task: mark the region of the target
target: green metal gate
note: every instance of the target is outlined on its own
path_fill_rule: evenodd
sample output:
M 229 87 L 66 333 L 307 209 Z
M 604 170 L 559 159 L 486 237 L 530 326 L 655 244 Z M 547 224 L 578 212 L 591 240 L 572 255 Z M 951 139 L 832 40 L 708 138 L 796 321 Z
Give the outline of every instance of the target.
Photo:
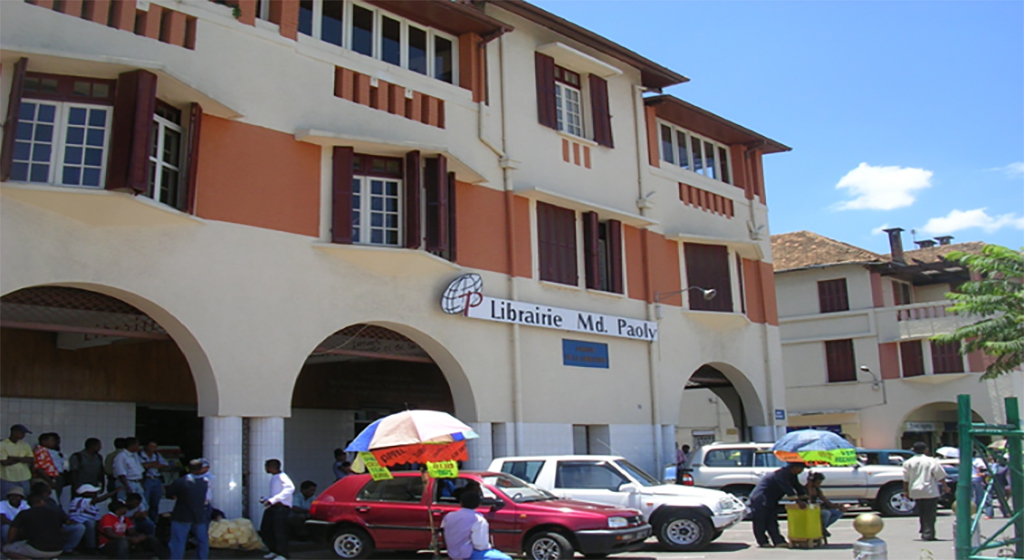
M 1014 558 L 1024 558 L 1024 471 L 1022 467 L 1022 438 L 1023 434 L 1018 399 L 1014 397 L 1005 398 L 1006 424 L 972 423 L 970 395 L 958 395 L 959 442 L 960 446 L 959 479 L 956 491 L 956 527 L 955 540 L 956 560 L 970 560 L 1005 557 L 1007 553 L 1012 553 Z M 986 486 L 984 503 L 993 497 L 1003 508 L 1013 514 L 990 536 L 982 536 L 980 522 L 985 508 L 979 508 L 972 518 L 971 511 L 971 497 L 972 459 L 977 454 L 985 457 L 991 451 L 979 440 L 979 436 L 1003 436 L 1007 441 L 1005 449 L 1009 454 L 1010 495 L 995 477 L 990 477 Z M 999 549 L 999 556 L 983 556 L 983 551 Z M 1012 526 L 1014 536 L 1009 535 Z

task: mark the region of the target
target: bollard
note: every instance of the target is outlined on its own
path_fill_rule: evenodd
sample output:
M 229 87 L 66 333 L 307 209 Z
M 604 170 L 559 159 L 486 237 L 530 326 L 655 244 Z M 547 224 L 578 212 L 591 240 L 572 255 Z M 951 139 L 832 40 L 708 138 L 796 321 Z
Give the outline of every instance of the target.
M 863 536 L 853 544 L 853 552 L 854 560 L 887 560 L 887 544 L 876 536 L 885 527 L 881 517 L 873 513 L 865 513 L 857 516 L 853 523 L 854 529 Z

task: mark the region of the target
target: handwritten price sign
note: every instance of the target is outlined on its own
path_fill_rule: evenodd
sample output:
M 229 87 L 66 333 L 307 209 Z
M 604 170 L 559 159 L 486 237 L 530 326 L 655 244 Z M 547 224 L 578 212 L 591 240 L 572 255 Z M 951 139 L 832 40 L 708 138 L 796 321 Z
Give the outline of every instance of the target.
M 458 465 L 456 461 L 442 461 L 438 462 L 426 462 L 429 476 L 433 478 L 456 478 L 458 475 Z
M 369 473 L 374 481 L 389 480 L 393 478 L 393 476 L 387 468 L 381 465 L 373 454 L 369 452 L 360 452 L 359 456 L 363 461 Z

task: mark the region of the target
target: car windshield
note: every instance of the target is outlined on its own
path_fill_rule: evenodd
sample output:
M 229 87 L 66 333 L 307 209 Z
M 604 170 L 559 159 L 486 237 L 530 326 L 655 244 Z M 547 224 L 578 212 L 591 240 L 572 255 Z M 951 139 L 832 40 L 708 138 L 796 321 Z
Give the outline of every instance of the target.
M 660 485 L 661 483 L 656 480 L 641 469 L 624 459 L 619 459 L 614 461 L 614 464 L 631 476 L 635 481 L 646 487 Z
M 523 503 L 559 499 L 555 495 L 518 478 L 507 474 L 495 474 L 482 477 L 483 482 L 487 485 L 502 493 L 516 503 Z

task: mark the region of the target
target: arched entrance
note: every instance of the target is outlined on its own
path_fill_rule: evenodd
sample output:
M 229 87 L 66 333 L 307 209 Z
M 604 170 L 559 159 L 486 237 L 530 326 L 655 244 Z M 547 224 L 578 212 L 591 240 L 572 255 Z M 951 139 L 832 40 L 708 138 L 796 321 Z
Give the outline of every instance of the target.
M 185 457 L 198 457 L 203 452 L 203 423 L 197 412 L 199 399 L 190 361 L 206 362 L 200 352 L 188 358 L 170 331 L 184 332 L 180 324 L 165 325 L 138 306 L 99 290 L 65 286 L 38 286 L 18 290 L 0 297 L 0 402 L 0 426 L 25 423 L 34 433 L 29 442 L 35 444 L 35 437 L 47 431 L 60 434 L 65 458 L 82 448 L 85 438 L 98 437 L 103 444 L 102 454 L 114 451 L 114 438 L 132 436 L 154 440 L 163 445 L 178 447 Z M 158 309 L 154 304 L 136 298 L 144 308 Z M 185 333 L 188 345 L 198 349 L 198 344 Z M 100 288 L 117 294 L 115 289 Z
M 896 430 L 900 449 L 910 449 L 913 444 L 918 441 L 923 441 L 933 450 L 946 446 L 955 447 L 959 446 L 958 415 L 957 402 L 934 402 L 919 407 L 909 412 Z M 972 410 L 972 422 L 982 422 L 986 421 L 980 414 Z M 990 444 L 989 438 L 982 437 L 982 441 Z
M 334 448 L 344 448 L 351 439 L 370 423 L 383 416 L 406 409 L 432 409 L 456 414 L 456 402 L 452 388 L 441 367 L 421 345 L 408 336 L 381 324 L 362 323 L 349 326 L 329 336 L 314 349 L 306 360 L 296 381 L 292 398 L 291 417 L 285 420 L 285 454 L 289 472 L 297 484 L 304 480 L 312 480 L 322 488 L 334 481 L 332 470 Z
M 713 362 L 700 366 L 688 378 L 683 390 L 676 432 L 676 443 L 690 445 L 693 449 L 714 441 L 748 441 L 752 439 L 751 426 L 761 424 L 764 417 L 764 409 L 754 387 L 743 373 L 729 363 Z

